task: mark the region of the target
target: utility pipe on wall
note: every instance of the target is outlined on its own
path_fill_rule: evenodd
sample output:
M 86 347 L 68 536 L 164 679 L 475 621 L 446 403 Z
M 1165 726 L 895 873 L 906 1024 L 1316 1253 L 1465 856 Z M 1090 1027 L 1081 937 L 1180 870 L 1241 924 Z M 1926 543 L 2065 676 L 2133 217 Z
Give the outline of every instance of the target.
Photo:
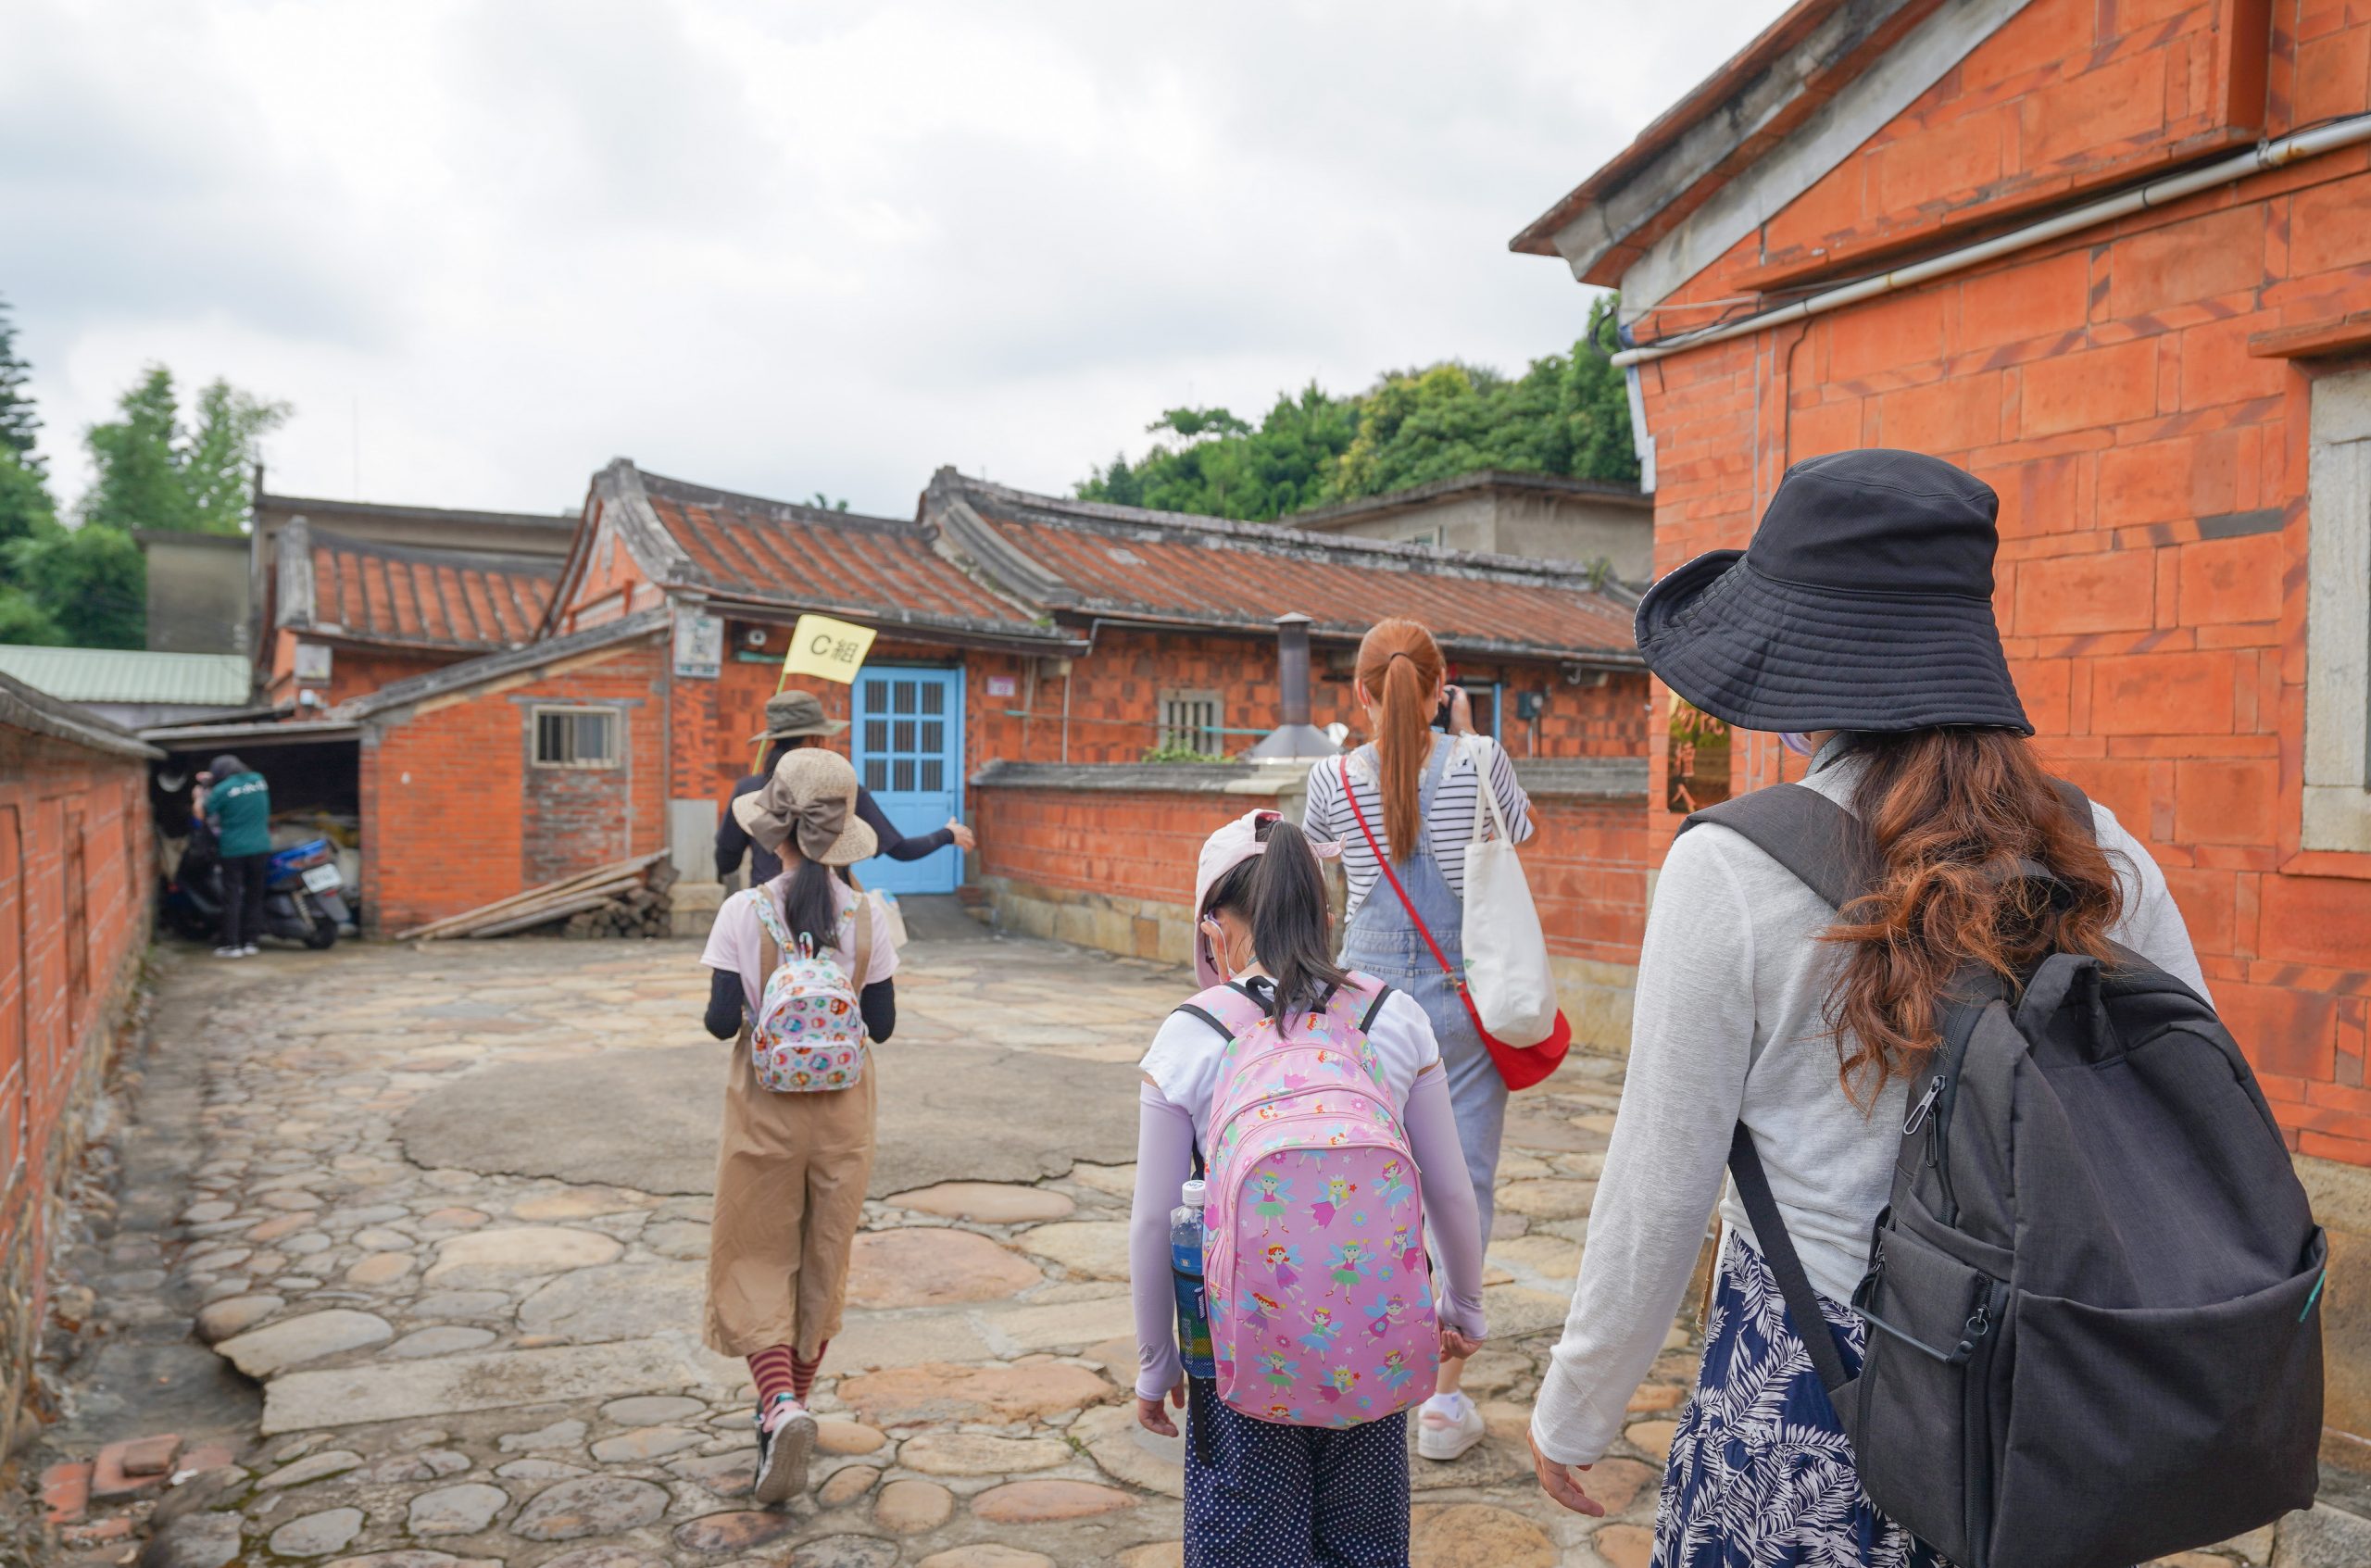
M 1625 370 L 1686 350 L 1744 336 L 1929 282 L 2135 212 L 2167 204 L 2250 175 L 2371 141 L 2371 114 L 2359 114 L 2258 145 L 2244 153 L 2084 206 L 1998 236 L 1816 295 L 1765 313 L 1677 334 L 1672 338 L 1615 353 L 1610 362 Z M 1634 429 L 1644 425 L 1634 407 Z

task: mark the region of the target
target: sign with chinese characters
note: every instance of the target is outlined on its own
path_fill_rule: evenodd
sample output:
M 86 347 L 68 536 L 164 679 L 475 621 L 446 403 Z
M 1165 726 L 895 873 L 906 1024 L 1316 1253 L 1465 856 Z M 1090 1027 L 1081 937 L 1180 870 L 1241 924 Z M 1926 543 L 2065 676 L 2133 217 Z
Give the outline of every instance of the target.
M 991 675 L 986 677 L 985 687 L 987 696 L 1013 698 L 1017 694 L 1017 678 L 1010 675 Z
M 686 678 L 717 678 L 721 671 L 725 624 L 721 617 L 699 611 L 677 609 L 673 630 L 673 674 Z
M 873 629 L 810 613 L 801 615 L 795 627 L 783 668 L 784 676 L 806 675 L 852 685 L 877 634 Z

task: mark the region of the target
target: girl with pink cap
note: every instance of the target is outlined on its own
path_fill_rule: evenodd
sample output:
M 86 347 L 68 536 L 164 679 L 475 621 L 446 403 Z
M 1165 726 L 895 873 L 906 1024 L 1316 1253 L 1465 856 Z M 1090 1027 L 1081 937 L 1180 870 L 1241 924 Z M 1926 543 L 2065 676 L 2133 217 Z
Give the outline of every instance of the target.
M 1206 988 L 1162 1024 L 1141 1065 L 1139 1154 L 1131 1231 L 1131 1274 L 1139 1348 L 1138 1422 L 1155 1434 L 1176 1435 L 1169 1406 L 1186 1409 L 1185 1560 L 1189 1568 L 1292 1568 L 1317 1563 L 1405 1568 L 1410 1546 L 1405 1409 L 1426 1392 L 1437 1356 L 1471 1355 L 1486 1331 L 1479 1293 L 1484 1244 L 1434 1029 L 1417 1001 L 1332 960 L 1327 902 L 1316 846 L 1275 811 L 1255 811 L 1221 828 L 1203 846 L 1197 872 L 1196 972 Z M 1209 1304 L 1217 1377 L 1187 1377 L 1173 1336 L 1170 1211 L 1207 1155 L 1211 1178 Z M 1428 1226 L 1437 1251 L 1428 1280 L 1422 1241 Z M 1270 1246 L 1241 1246 L 1247 1227 Z M 1416 1165 L 1411 1192 L 1400 1150 Z

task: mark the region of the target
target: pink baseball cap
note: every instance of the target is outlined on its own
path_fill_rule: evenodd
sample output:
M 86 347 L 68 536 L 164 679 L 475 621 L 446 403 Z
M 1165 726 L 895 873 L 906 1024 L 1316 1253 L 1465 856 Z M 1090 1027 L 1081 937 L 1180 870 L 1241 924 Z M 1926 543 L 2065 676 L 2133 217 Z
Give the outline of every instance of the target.
M 1197 978 L 1205 988 L 1223 984 L 1206 937 L 1199 926 L 1212 890 L 1236 866 L 1261 854 L 1266 847 L 1257 835 L 1264 824 L 1285 822 L 1281 812 L 1272 809 L 1256 809 L 1226 823 L 1207 838 L 1198 857 L 1193 909 L 1195 922 L 1194 949 Z M 1342 850 L 1338 843 L 1310 840 L 1311 850 L 1321 859 L 1336 859 Z

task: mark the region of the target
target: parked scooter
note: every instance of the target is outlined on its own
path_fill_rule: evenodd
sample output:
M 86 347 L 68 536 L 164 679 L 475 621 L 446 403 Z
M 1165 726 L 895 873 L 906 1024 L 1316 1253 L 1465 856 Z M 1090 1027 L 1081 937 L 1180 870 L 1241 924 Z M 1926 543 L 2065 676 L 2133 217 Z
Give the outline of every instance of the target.
M 344 884 L 332 841 L 321 837 L 275 852 L 268 862 L 262 934 L 301 942 L 308 949 L 329 948 L 351 916 L 341 890 Z M 220 929 L 222 898 L 220 867 L 214 834 L 202 820 L 195 821 L 173 877 L 167 882 L 160 908 L 164 919 L 173 930 L 194 940 L 211 940 Z

